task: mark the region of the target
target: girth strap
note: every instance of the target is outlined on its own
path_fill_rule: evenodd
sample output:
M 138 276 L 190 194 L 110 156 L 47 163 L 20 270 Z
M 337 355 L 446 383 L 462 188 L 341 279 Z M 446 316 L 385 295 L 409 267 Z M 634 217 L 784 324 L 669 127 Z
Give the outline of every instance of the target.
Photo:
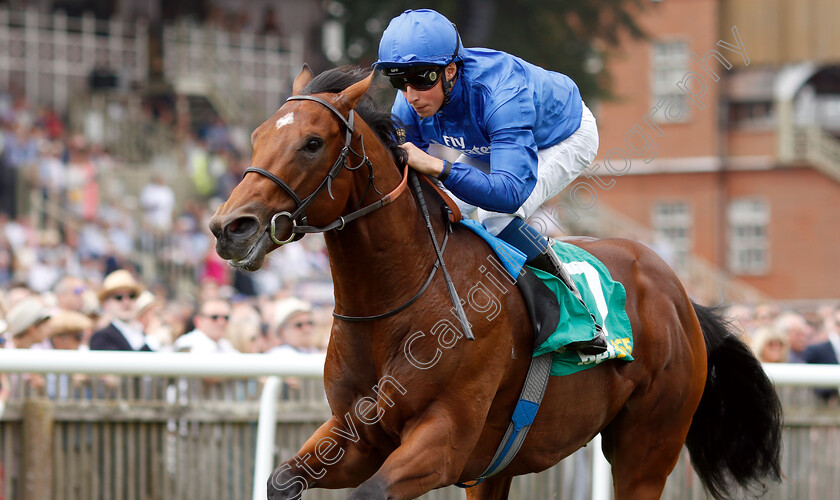
M 546 390 L 551 368 L 553 353 L 549 352 L 533 358 L 518 402 L 513 412 L 512 419 L 490 464 L 478 478 L 470 483 L 456 483 L 455 485 L 464 488 L 468 488 L 481 483 L 485 478 L 493 476 L 503 470 L 513 459 L 521 447 L 534 420 Z

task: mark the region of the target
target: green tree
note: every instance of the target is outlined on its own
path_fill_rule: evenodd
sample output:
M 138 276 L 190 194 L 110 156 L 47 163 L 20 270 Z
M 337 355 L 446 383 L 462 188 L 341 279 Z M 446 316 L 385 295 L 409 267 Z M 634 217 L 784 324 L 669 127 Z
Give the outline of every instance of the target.
M 639 39 L 646 36 L 633 18 L 643 7 L 642 0 L 432 0 L 422 3 L 423 7 L 434 8 L 455 22 L 466 46 L 482 46 L 506 51 L 545 68 L 567 74 L 578 84 L 584 99 L 593 100 L 610 96 L 610 80 L 603 63 L 609 49 L 617 47 L 623 34 Z M 369 65 L 377 59 L 378 42 L 382 32 L 392 18 L 408 8 L 417 8 L 421 5 L 403 0 L 346 0 L 343 4 L 347 46 L 348 63 Z

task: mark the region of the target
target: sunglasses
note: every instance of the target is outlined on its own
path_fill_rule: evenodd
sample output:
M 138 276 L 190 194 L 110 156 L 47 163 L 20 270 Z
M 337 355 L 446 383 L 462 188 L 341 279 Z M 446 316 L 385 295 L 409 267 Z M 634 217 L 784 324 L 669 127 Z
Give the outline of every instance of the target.
M 392 86 L 396 89 L 402 91 L 406 91 L 408 85 L 419 91 L 424 91 L 433 88 L 437 83 L 442 75 L 443 68 L 435 66 L 433 67 L 424 67 L 408 69 L 398 74 L 389 74 L 400 70 L 394 68 L 383 70 L 383 74 L 388 77 Z
M 125 294 L 121 294 L 113 295 L 112 297 L 113 299 L 118 301 L 122 301 L 127 298 L 131 300 L 135 300 L 137 298 L 137 294 L 132 292 L 133 293 Z

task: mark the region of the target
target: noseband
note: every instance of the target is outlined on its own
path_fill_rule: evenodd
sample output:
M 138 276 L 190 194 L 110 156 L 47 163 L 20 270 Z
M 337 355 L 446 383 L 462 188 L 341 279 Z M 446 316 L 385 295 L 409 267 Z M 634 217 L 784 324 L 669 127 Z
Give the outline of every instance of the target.
M 282 211 L 275 214 L 272 218 L 270 224 L 269 235 L 273 242 L 279 245 L 283 245 L 301 237 L 307 233 L 315 233 L 324 232 L 334 229 L 339 230 L 343 229 L 346 223 L 392 203 L 406 188 L 408 167 L 407 165 L 401 182 L 394 190 L 376 202 L 337 219 L 324 227 L 319 227 L 307 225 L 306 209 L 323 190 L 327 189 L 330 197 L 334 199 L 331 188 L 332 183 L 343 167 L 350 171 L 355 171 L 363 165 L 367 165 L 369 172 L 369 183 L 368 188 L 372 187 L 377 193 L 382 194 L 375 188 L 372 164 L 366 154 L 364 144 L 364 137 L 360 135 L 362 154 L 358 153 L 351 148 L 355 111 L 350 109 L 347 120 L 333 105 L 323 99 L 308 95 L 293 95 L 286 100 L 308 100 L 317 102 L 325 106 L 337 116 L 346 127 L 345 143 L 338 157 L 325 178 L 315 190 L 302 200 L 287 183 L 272 173 L 262 168 L 251 166 L 245 170 L 243 176 L 249 172 L 254 172 L 262 175 L 271 180 L 286 192 L 296 202 L 296 210 L 292 213 Z M 292 225 L 291 234 L 287 240 L 279 240 L 276 235 L 276 220 L 280 217 L 287 217 Z M 346 164 L 348 156 L 351 152 L 362 159 L 358 165 L 351 167 Z

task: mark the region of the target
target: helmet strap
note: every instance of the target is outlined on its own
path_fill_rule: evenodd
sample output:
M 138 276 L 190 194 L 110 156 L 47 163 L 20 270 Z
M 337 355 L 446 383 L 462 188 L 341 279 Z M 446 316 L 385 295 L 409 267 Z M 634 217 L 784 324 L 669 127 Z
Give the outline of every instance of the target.
M 454 85 L 454 79 L 457 74 L 457 64 L 456 67 L 456 72 L 452 80 L 451 80 L 446 77 L 446 67 L 454 61 L 458 54 L 460 46 L 460 38 L 456 24 L 451 22 L 456 34 L 456 40 L 455 49 L 449 63 L 444 67 L 442 87 L 444 94 L 444 98 L 442 107 L 448 104 L 451 99 L 451 92 Z
M 442 84 L 444 95 L 443 106 L 447 105 L 451 99 L 451 92 L 454 85 L 453 80 L 448 80 L 444 74 L 444 78 Z
M 457 76 L 457 65 L 456 68 L 456 72 L 452 79 L 447 78 L 445 67 L 443 73 L 442 88 L 444 95 L 444 99 L 442 105 L 442 107 L 446 105 L 450 102 L 451 98 L 451 92 L 454 86 L 455 79 Z

